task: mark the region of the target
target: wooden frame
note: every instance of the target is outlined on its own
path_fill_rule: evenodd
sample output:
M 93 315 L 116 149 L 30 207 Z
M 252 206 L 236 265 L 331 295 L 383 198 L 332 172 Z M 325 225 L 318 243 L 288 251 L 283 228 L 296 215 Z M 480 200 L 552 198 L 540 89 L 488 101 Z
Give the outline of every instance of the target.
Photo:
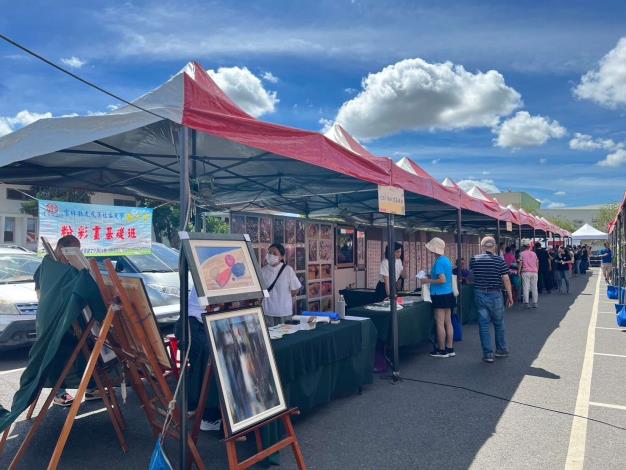
M 354 268 L 356 260 L 356 229 L 353 227 L 341 226 L 337 226 L 335 233 L 335 264 L 338 269 L 345 268 Z M 350 250 L 342 250 L 343 242 L 347 242 L 350 241 L 352 246 Z M 345 257 L 351 253 L 351 261 L 346 261 Z
M 224 423 L 228 435 L 233 435 L 269 419 L 287 409 L 286 403 L 261 307 L 256 307 L 217 314 L 204 316 L 204 322 L 211 346 L 212 362 L 215 366 L 225 418 Z M 243 366 L 250 363 L 249 369 Z M 240 357 L 246 357 L 242 362 Z M 234 356 L 237 360 L 231 361 Z M 236 334 L 232 331 L 237 329 Z
M 184 255 L 186 256 L 200 303 L 204 305 L 254 299 L 268 295 L 262 279 L 260 266 L 255 256 L 249 237 L 245 235 L 233 235 L 223 234 L 219 235 L 181 232 L 181 238 Z M 240 286 L 226 287 L 231 281 L 236 282 L 238 277 L 242 277 Z M 235 272 L 236 266 L 243 273 L 239 276 Z M 200 259 L 200 250 L 205 250 Z M 225 259 L 220 259 L 223 254 Z

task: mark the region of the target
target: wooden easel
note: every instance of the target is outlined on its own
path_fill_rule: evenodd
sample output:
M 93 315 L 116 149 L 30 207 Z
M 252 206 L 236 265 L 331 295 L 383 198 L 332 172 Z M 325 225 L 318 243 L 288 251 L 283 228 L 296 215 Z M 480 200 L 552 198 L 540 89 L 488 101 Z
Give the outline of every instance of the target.
M 85 371 L 81 380 L 79 388 L 84 384 L 84 388 L 81 395 L 77 394 L 71 406 L 62 431 L 48 468 L 56 468 L 75 418 L 89 383 L 93 377 L 99 393 L 105 405 L 123 452 L 127 452 L 128 448 L 123 432 L 126 427 L 113 386 L 106 371 L 98 363 L 98 358 L 103 346 L 99 347 L 94 361 L 92 359 L 99 342 L 103 345 L 110 330 L 101 331 L 91 352 L 87 340 L 94 336 L 92 330 L 96 321 L 92 318 L 82 330 L 77 321 L 73 326 L 73 330 L 78 342 L 57 381 L 46 399 L 40 412 L 9 466 L 9 470 L 14 470 L 22 459 L 49 411 L 52 402 L 74 365 L 81 352 L 88 362 L 88 367 Z M 27 415 L 27 420 L 31 419 L 41 394 L 41 389 L 36 398 L 30 406 Z M 0 440 L 0 453 L 2 452 L 9 435 L 11 426 L 4 431 Z M 114 316 L 110 307 L 105 318 Z M 50 249 L 51 256 L 56 259 Z
M 117 300 L 121 308 L 120 313 L 115 319 L 115 338 L 118 344 L 111 346 L 120 359 L 124 361 L 129 372 L 131 385 L 138 395 L 154 436 L 157 437 L 161 432 L 170 403 L 173 399 L 173 393 L 166 379 L 153 347 L 148 340 L 143 320 L 136 310 L 110 260 L 106 260 L 105 264 L 111 284 L 107 285 L 98 269 L 93 269 L 98 284 L 106 301 Z M 175 439 L 180 439 L 180 421 L 188 417 L 182 417 L 177 406 L 173 409 L 172 428 L 168 429 L 168 436 Z M 205 469 L 194 438 L 190 435 L 186 441 L 193 461 L 200 470 Z M 201 410 L 196 411 L 193 428 L 199 428 L 203 409 L 203 405 Z M 92 268 L 95 261 L 91 260 Z

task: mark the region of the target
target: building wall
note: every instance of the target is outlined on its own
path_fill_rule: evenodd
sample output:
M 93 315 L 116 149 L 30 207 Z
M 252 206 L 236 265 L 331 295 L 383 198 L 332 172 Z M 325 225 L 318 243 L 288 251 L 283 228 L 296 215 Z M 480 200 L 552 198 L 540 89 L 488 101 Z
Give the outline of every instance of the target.
M 499 203 L 505 206 L 511 204 L 517 209 L 522 208 L 528 212 L 534 212 L 540 208 L 540 202 L 527 193 L 525 192 L 505 192 L 501 193 L 492 194 L 499 202 Z
M 9 185 L 0 185 L 0 244 L 9 244 L 22 246 L 31 250 L 35 251 L 37 247 L 38 233 L 38 219 L 27 214 L 22 213 L 22 204 L 30 198 L 13 190 L 19 190 L 27 193 L 31 186 Z M 95 204 L 112 205 L 125 201 L 128 203 L 137 203 L 133 197 L 110 194 L 111 193 L 95 193 L 91 198 L 91 203 Z M 10 197 L 23 197 L 21 200 L 10 199 Z

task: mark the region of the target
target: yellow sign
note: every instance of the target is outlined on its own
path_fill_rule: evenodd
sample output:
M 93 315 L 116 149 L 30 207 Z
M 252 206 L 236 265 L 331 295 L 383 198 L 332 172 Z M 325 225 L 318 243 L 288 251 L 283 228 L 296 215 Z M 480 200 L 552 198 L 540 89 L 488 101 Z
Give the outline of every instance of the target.
M 378 198 L 379 212 L 383 213 L 399 215 L 405 215 L 405 206 L 404 191 L 403 189 L 390 186 L 384 186 L 378 185 Z
M 512 224 L 509 220 L 509 222 L 506 222 L 506 230 L 510 232 L 514 229 L 512 229 Z

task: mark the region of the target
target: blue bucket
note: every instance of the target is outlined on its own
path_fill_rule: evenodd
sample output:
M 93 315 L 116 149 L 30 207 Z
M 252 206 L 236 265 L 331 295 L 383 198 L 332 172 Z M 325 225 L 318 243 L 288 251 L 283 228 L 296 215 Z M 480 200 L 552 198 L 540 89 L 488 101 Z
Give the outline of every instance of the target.
M 607 295 L 608 299 L 613 300 L 614 300 L 618 299 L 619 293 L 619 287 L 610 285 L 608 286 L 607 287 Z
M 625 306 L 624 304 L 614 304 L 616 310 L 616 314 L 618 314 L 622 308 L 626 307 Z

